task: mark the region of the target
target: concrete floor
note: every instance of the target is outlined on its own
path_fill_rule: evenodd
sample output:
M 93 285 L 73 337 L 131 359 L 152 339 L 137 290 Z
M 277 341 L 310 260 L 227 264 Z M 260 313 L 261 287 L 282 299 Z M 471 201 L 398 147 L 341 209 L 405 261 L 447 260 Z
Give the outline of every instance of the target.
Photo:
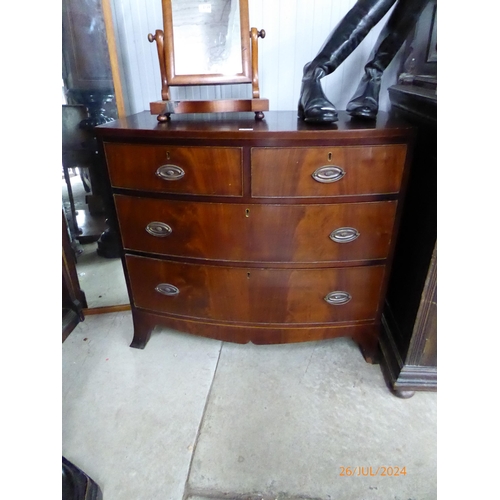
M 356 345 L 348 339 L 275 346 L 235 345 L 197 337 L 165 329 L 156 329 L 144 351 L 128 348 L 133 332 L 130 311 L 86 317 L 63 343 L 62 431 L 63 455 L 87 473 L 101 486 L 105 500 L 308 499 L 339 500 L 431 500 L 437 498 L 436 427 L 436 392 L 418 392 L 409 400 L 398 399 L 388 391 L 379 366 L 365 363 Z M 349 466 L 354 475 L 341 474 Z

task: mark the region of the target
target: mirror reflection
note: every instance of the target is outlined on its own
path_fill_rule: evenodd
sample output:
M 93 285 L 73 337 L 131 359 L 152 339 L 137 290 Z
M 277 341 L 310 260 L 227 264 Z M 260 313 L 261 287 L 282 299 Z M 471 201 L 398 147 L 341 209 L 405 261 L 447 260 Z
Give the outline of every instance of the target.
M 172 0 L 172 16 L 175 59 L 175 75 L 208 74 L 234 75 L 243 72 L 241 53 L 241 37 L 239 0 Z
M 104 201 L 106 194 L 105 181 L 97 152 L 97 142 L 93 130 L 97 126 L 117 118 L 118 112 L 103 10 L 104 3 L 100 0 L 63 0 L 62 7 L 62 207 L 70 244 L 67 260 L 75 265 L 78 283 L 72 283 L 83 291 L 86 301 L 84 308 L 93 309 L 104 307 L 127 305 L 129 301 L 119 252 L 99 242 L 101 236 L 108 228 L 106 221 L 110 215 Z

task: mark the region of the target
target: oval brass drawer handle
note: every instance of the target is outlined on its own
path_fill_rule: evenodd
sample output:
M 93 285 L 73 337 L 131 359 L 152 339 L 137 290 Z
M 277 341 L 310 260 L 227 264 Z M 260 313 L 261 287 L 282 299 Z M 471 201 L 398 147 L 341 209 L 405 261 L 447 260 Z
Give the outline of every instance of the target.
M 354 241 L 361 235 L 357 229 L 350 227 L 342 227 L 333 231 L 329 236 L 332 241 L 339 243 L 348 243 Z
M 336 182 L 342 179 L 345 175 L 345 171 L 341 167 L 329 165 L 325 165 L 316 169 L 312 176 L 317 182 L 325 183 L 329 183 Z
M 183 178 L 185 174 L 184 170 L 180 167 L 172 164 L 168 164 L 159 167 L 156 171 L 157 176 L 164 180 L 171 181 L 179 180 Z
M 167 223 L 153 221 L 148 224 L 145 228 L 147 232 L 153 236 L 158 237 L 164 237 L 168 236 L 172 233 L 172 229 Z
M 169 296 L 174 296 L 179 294 L 179 289 L 173 285 L 172 284 L 164 283 L 159 283 L 155 288 L 156 291 L 164 295 Z
M 333 291 L 328 294 L 324 299 L 327 303 L 334 305 L 343 305 L 347 303 L 351 300 L 351 296 L 348 292 L 342 291 Z

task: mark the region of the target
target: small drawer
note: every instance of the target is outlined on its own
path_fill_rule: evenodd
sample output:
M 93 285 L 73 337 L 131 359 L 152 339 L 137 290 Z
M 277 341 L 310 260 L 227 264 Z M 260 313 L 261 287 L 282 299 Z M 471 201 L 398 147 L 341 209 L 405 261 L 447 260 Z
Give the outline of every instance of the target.
M 261 269 L 187 264 L 130 255 L 126 255 L 126 263 L 130 279 L 133 301 L 136 307 L 185 317 L 221 321 L 272 324 L 319 324 L 372 320 L 376 317 L 385 266 L 375 266 L 310 270 L 298 269 Z
M 252 175 L 251 188 L 252 196 L 268 198 L 277 197 L 333 197 L 397 193 L 400 188 L 406 155 L 406 145 L 394 145 L 350 147 L 286 148 L 252 148 L 251 159 L 251 169 Z
M 275 262 L 342 262 L 387 258 L 397 205 L 396 201 L 333 204 L 329 205 L 284 205 L 190 202 L 142 198 L 115 194 L 115 200 L 123 243 L 125 249 L 165 255 L 229 261 Z
M 112 186 L 129 189 L 182 194 L 229 196 L 242 196 L 242 157 L 241 148 L 184 147 L 106 143 L 105 151 L 109 174 Z

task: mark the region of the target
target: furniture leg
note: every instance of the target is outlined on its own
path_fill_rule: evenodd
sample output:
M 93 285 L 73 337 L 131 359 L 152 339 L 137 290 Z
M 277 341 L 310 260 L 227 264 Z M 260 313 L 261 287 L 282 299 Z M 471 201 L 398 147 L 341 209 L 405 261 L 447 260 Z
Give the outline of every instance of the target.
M 358 345 L 366 362 L 372 364 L 379 364 L 380 354 L 378 342 L 378 337 L 375 335 L 364 335 L 366 336 L 354 337 L 353 339 Z
M 402 399 L 407 399 L 413 397 L 415 393 L 415 391 L 407 390 L 403 390 L 393 389 L 391 392 L 397 397 L 401 398 Z
M 144 349 L 148 342 L 150 338 L 155 325 L 155 322 L 150 319 L 147 314 L 137 310 L 133 310 L 132 312 L 134 328 L 134 336 L 130 347 L 141 349 Z

